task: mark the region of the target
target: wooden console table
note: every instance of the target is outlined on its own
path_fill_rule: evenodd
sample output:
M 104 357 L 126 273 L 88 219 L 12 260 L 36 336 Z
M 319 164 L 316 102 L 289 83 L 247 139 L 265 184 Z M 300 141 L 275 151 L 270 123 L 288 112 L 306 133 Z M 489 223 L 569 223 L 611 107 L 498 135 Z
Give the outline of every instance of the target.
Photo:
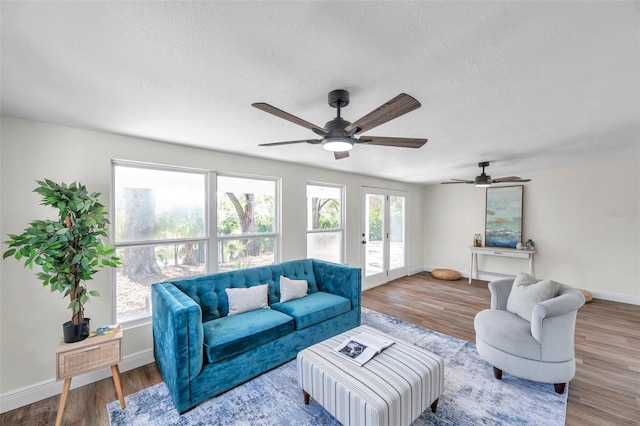
M 65 343 L 61 341 L 56 352 L 56 374 L 57 380 L 64 379 L 64 383 L 55 425 L 61 425 L 67 397 L 70 389 L 72 377 L 110 366 L 116 391 L 120 402 L 121 408 L 125 409 L 125 405 L 118 365 L 122 360 L 122 329 L 120 325 L 112 335 L 88 338 L 82 341 L 74 343 Z
M 474 270 L 474 262 L 475 264 L 475 271 L 476 279 L 479 279 L 478 268 L 478 260 L 477 258 L 478 254 L 504 257 L 528 259 L 529 261 L 529 274 L 534 276 L 534 266 L 533 262 L 535 250 L 536 249 L 530 250 L 525 249 L 521 250 L 511 248 L 493 247 L 477 247 L 471 246 L 469 247 L 471 254 L 471 265 L 469 277 L 469 284 L 471 284 Z

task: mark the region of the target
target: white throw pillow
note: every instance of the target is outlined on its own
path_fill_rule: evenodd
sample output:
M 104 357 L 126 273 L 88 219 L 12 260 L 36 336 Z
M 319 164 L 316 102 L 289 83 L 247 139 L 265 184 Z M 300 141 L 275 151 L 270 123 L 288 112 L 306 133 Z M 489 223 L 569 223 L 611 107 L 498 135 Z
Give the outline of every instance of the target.
M 293 280 L 283 276 L 280 276 L 280 303 L 285 302 L 291 300 L 300 298 L 306 296 L 308 291 L 308 284 L 306 280 Z
M 515 279 L 509 296 L 507 302 L 507 311 L 515 314 L 528 321 L 531 321 L 533 308 L 539 303 L 552 298 L 556 296 L 559 288 L 558 283 L 550 280 L 539 281 L 534 277 L 525 273 L 520 273 Z
M 229 308 L 228 316 L 235 315 L 240 313 L 268 307 L 268 285 L 266 284 L 243 288 L 226 288 L 225 290 L 228 298 Z

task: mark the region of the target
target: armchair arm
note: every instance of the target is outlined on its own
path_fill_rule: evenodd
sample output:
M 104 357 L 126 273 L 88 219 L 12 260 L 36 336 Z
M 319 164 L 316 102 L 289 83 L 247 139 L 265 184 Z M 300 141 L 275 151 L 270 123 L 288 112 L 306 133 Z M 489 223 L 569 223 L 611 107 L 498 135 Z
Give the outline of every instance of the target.
M 155 283 L 151 288 L 153 312 L 152 321 L 155 359 L 162 376 L 177 404 L 186 406 L 190 405 L 190 401 L 183 401 L 190 393 L 188 389 L 190 380 L 199 374 L 203 364 L 203 345 L 204 339 L 201 308 L 194 300 L 170 283 Z
M 506 310 L 507 302 L 508 298 L 510 294 L 514 279 L 510 278 L 506 278 L 489 282 L 488 286 L 491 294 L 491 310 Z
M 535 305 L 532 312 L 531 329 L 532 336 L 539 342 L 542 342 L 543 327 L 545 320 L 554 317 L 559 317 L 567 314 L 571 314 L 575 317 L 576 312 L 585 302 L 584 296 L 578 290 L 560 283 L 559 295 L 553 298 L 542 302 Z M 573 333 L 573 329 L 570 331 Z

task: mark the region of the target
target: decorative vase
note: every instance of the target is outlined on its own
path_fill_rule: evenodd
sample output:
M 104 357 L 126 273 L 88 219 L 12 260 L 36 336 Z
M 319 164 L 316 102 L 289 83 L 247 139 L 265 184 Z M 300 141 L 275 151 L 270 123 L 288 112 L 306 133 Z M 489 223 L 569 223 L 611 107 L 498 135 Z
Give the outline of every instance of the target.
M 528 239 L 525 244 L 526 249 L 531 250 L 533 250 L 535 247 L 535 245 L 533 241 L 534 240 Z
M 63 335 L 65 343 L 72 343 L 84 340 L 89 336 L 90 330 L 90 318 L 85 318 L 81 324 L 73 324 L 72 321 L 68 321 L 63 324 Z
M 481 234 L 475 234 L 474 237 L 474 247 L 481 247 L 482 245 L 482 239 Z

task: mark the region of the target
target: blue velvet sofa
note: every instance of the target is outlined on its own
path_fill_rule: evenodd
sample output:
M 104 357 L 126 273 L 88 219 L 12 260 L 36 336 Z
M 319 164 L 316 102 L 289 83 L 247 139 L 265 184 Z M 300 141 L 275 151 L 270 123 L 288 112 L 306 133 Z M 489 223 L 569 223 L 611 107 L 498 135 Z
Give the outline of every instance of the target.
M 155 361 L 180 414 L 207 400 L 292 359 L 304 348 L 359 325 L 361 320 L 361 272 L 359 268 L 312 259 L 305 259 L 266 266 L 179 279 L 152 285 L 152 319 Z M 244 288 L 268 283 L 268 300 L 270 309 L 260 309 L 228 316 L 229 306 L 225 288 Z M 279 276 L 308 282 L 308 296 L 280 303 Z

